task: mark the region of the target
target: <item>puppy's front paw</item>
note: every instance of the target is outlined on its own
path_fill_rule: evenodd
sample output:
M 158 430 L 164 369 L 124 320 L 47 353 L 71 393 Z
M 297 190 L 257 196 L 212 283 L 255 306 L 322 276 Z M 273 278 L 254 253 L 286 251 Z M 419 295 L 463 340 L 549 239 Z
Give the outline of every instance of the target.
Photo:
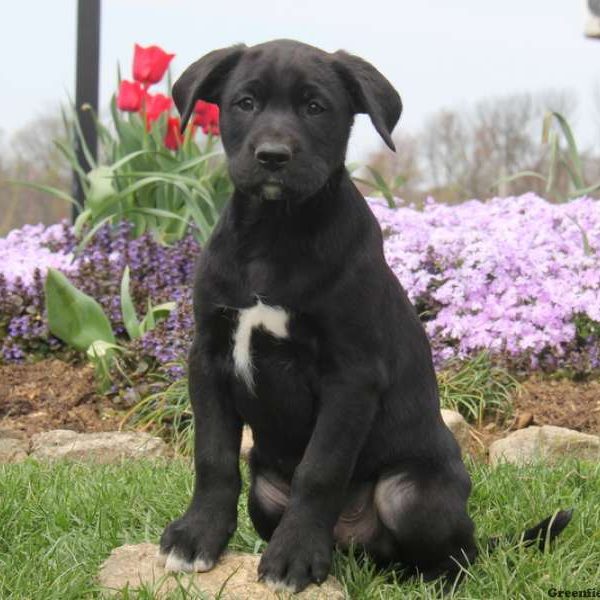
M 295 593 L 300 592 L 311 583 L 321 584 L 327 577 L 330 570 L 333 544 L 331 539 L 318 530 L 300 529 L 293 531 L 285 527 L 276 530 L 267 548 L 263 554 L 258 569 L 259 578 L 271 589 Z
M 214 521 L 210 527 L 200 514 L 189 513 L 169 524 L 161 536 L 158 563 L 164 567 L 166 571 L 179 572 L 204 572 L 212 569 L 225 547 L 233 529 L 232 527 L 220 527 Z

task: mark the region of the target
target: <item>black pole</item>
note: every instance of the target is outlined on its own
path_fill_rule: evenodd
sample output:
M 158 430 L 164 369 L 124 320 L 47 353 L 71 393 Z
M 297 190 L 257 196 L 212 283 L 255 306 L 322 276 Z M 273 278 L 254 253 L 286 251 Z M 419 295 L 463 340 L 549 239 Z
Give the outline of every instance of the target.
M 93 115 L 98 113 L 100 29 L 100 8 L 101 0 L 78 0 L 77 25 L 77 45 L 75 102 L 76 110 L 84 140 L 95 160 L 97 156 L 97 133 Z M 77 161 L 83 168 L 86 173 L 92 168 L 88 163 L 78 136 L 75 138 L 75 148 Z M 72 181 L 73 195 L 79 202 L 83 204 L 83 191 L 78 175 L 74 172 Z M 72 217 L 74 221 L 79 213 L 77 206 L 73 205 Z M 88 105 L 92 110 L 82 110 L 83 105 Z

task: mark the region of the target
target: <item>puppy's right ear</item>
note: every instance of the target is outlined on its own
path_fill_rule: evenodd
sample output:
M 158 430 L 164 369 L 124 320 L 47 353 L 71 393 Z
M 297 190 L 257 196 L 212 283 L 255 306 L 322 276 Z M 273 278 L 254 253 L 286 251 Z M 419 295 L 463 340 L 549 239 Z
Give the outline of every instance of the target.
M 174 84 L 172 89 L 172 93 L 175 104 L 181 116 L 181 132 L 185 129 L 197 101 L 202 100 L 212 103 L 219 104 L 222 90 L 230 72 L 238 62 L 246 49 L 245 45 L 241 44 L 213 51 L 207 54 L 188 67 Z

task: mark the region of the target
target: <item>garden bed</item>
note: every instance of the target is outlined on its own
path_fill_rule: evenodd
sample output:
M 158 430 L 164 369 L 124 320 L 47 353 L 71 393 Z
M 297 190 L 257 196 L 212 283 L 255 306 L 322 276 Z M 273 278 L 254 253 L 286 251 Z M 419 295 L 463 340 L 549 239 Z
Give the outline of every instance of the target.
M 123 412 L 109 397 L 95 393 L 94 369 L 88 364 L 78 365 L 55 359 L 48 359 L 32 364 L 20 364 L 0 365 L 0 429 L 8 429 L 24 432 L 29 436 L 35 433 L 57 429 L 69 429 L 80 432 L 108 431 L 118 429 Z
M 599 431 L 600 313 L 599 206 L 595 200 L 584 198 L 557 206 L 528 193 L 517 198 L 501 198 L 449 207 L 429 201 L 421 211 L 408 207 L 392 209 L 375 200 L 368 200 L 383 229 L 386 258 L 420 314 L 432 345 L 444 407 L 461 411 L 475 428 L 480 453 L 507 429 L 532 424 L 557 425 L 596 435 Z M 135 400 L 142 401 L 127 424 L 167 434 L 177 434 L 174 424 L 189 432 L 190 416 L 183 365 L 194 328 L 191 301 L 194 264 L 203 244 L 189 233 L 168 244 L 154 231 L 138 235 L 131 223 L 123 221 L 116 226 L 102 225 L 79 251 L 76 231 L 68 225 L 28 226 L 10 233 L 0 244 L 0 412 L 0 426 L 31 433 L 55 428 L 94 431 L 118 428 Z M 94 380 L 92 368 L 49 360 L 68 357 L 81 362 L 97 337 L 98 326 L 85 333 L 91 319 L 62 309 L 78 305 L 84 295 L 94 305 L 95 325 L 102 324 L 104 341 L 118 344 L 112 367 L 102 381 Z M 167 303 L 171 309 L 149 324 L 148 315 Z M 69 335 L 60 336 L 77 321 L 80 325 L 69 349 Z M 166 395 L 152 393 L 170 382 L 175 386 Z M 523 394 L 516 394 L 516 379 L 525 382 Z M 97 396 L 98 383 L 111 393 Z M 55 292 L 67 290 L 70 303 Z M 53 324 L 48 300 L 54 298 Z
M 592 380 L 585 382 L 577 382 L 565 379 L 560 380 L 546 379 L 535 376 L 524 382 L 523 393 L 516 397 L 514 403 L 514 412 L 517 417 L 529 412 L 533 417 L 534 424 L 541 425 L 554 425 L 597 435 L 600 431 L 600 381 Z
M 33 364 L 21 363 L 0 366 L 0 429 L 4 428 L 22 432 L 28 435 L 54 429 L 69 429 L 79 432 L 111 431 L 119 428 L 130 407 L 122 397 L 97 393 L 93 368 L 88 364 L 76 364 L 56 359 L 46 359 Z M 600 381 L 576 381 L 565 379 L 556 380 L 534 375 L 525 380 L 519 393 L 512 394 L 512 412 L 514 419 L 496 423 L 489 418 L 485 420 L 481 427 L 476 427 L 476 433 L 486 446 L 500 435 L 501 431 L 516 424 L 521 417 L 531 414 L 533 420 L 526 424 L 555 425 L 587 433 L 597 434 L 600 430 Z

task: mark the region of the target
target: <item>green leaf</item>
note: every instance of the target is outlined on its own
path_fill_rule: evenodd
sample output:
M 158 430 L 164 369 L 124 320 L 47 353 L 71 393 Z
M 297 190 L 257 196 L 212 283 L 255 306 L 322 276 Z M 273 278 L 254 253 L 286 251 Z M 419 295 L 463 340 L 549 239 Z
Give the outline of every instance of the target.
M 113 172 L 120 168 L 130 161 L 140 156 L 157 154 L 157 151 L 143 150 L 138 151 L 134 152 L 123 157 L 110 166 Z
M 134 208 L 124 212 L 124 214 L 135 214 L 135 213 L 144 215 L 151 216 L 159 217 L 163 219 L 172 219 L 182 221 L 187 223 L 186 219 L 178 215 L 176 212 L 172 212 L 158 209 L 148 208 Z
M 171 302 L 163 303 L 154 307 L 151 304 L 148 300 L 148 311 L 141 324 L 140 327 L 142 334 L 143 334 L 153 329 L 159 321 L 167 317 L 176 307 L 176 302 Z
M 598 182 L 582 189 L 577 189 L 569 196 L 572 198 L 581 197 L 594 192 L 600 190 L 600 182 Z
M 555 180 L 556 180 L 558 160 L 559 144 L 558 137 L 555 131 L 552 131 L 544 135 L 545 139 L 549 139 L 550 147 L 550 162 L 548 176 L 545 189 L 547 194 L 551 193 L 553 189 Z
M 124 270 L 121 282 L 121 293 L 120 298 L 122 315 L 125 328 L 130 338 L 135 339 L 141 336 L 140 326 L 130 292 L 130 273 L 129 266 L 126 266 Z
M 86 174 L 78 162 L 73 149 L 68 146 L 60 140 L 54 140 L 53 143 L 68 161 L 71 168 L 77 172 L 81 180 L 85 180 Z
M 73 112 L 74 116 L 73 120 L 73 124 L 75 128 L 77 134 L 77 138 L 86 161 L 91 168 L 94 168 L 98 165 L 92 154 L 87 144 L 82 130 L 77 111 L 77 107 L 74 107 Z M 81 111 L 85 111 L 90 110 L 90 106 L 85 104 L 80 107 Z
M 193 158 L 181 163 L 178 162 L 178 166 L 174 170 L 173 172 L 178 173 L 182 172 L 197 166 L 207 161 L 212 158 L 223 155 L 223 153 L 219 151 L 214 151 L 212 152 L 208 152 L 202 155 Z
M 583 169 L 579 152 L 571 129 L 566 119 L 559 112 L 552 112 L 551 115 L 558 121 L 567 142 L 569 149 L 568 155 L 573 168 L 572 175 L 574 187 L 583 187 L 585 186 L 583 174 Z
M 86 209 L 80 213 L 77 217 L 74 224 L 74 232 L 77 237 L 80 236 L 86 223 L 91 219 L 92 215 L 91 210 Z
M 151 330 L 156 326 L 156 322 L 154 318 L 154 314 L 152 310 L 152 305 L 149 297 L 148 300 L 148 309 L 146 314 L 141 323 L 140 327 L 142 335 L 147 332 Z
M 45 294 L 49 328 L 52 334 L 64 341 L 68 345 L 85 352 L 93 342 L 100 340 L 111 343 L 115 342 L 110 322 L 98 302 L 72 285 L 69 281 L 60 271 L 49 268 L 45 284 Z
M 575 217 L 570 215 L 566 215 L 575 225 L 579 230 L 582 237 L 582 242 L 585 256 L 589 256 L 595 253 L 589 241 L 589 238 L 586 231 Z
M 371 167 L 367 167 L 372 176 L 374 180 L 376 185 L 376 189 L 382 194 L 387 201 L 390 208 L 395 208 L 396 205 L 392 190 L 390 190 L 389 186 L 382 176 L 378 171 Z
M 101 340 L 96 340 L 89 346 L 86 352 L 87 356 L 91 359 L 94 359 L 108 357 L 111 355 L 112 351 L 116 351 L 123 352 L 124 348 L 114 343 L 108 342 Z
M 100 228 L 105 224 L 109 222 L 113 219 L 114 215 L 111 214 L 103 218 L 99 221 L 95 223 L 91 230 L 87 233 L 77 246 L 75 250 L 75 255 L 79 254 Z
M 176 306 L 176 302 L 166 302 L 156 306 L 152 307 L 152 312 L 154 313 L 154 317 L 157 321 L 163 318 L 165 318 L 174 310 Z
M 94 217 L 98 216 L 104 212 L 112 202 L 117 201 L 116 190 L 113 184 L 113 168 L 106 166 L 99 166 L 89 171 L 87 177 L 90 185 L 86 199 L 86 206 L 92 213 Z
M 46 193 L 60 199 L 64 200 L 81 208 L 80 203 L 76 199 L 59 189 L 53 187 L 32 182 L 12 180 L 6 180 L 10 184 L 29 188 Z
M 537 172 L 525 170 L 517 173 L 510 176 L 502 177 L 497 180 L 491 187 L 494 188 L 498 187 L 501 183 L 508 183 L 515 180 L 525 177 L 531 177 L 539 179 L 545 182 L 547 181 L 547 178 Z

